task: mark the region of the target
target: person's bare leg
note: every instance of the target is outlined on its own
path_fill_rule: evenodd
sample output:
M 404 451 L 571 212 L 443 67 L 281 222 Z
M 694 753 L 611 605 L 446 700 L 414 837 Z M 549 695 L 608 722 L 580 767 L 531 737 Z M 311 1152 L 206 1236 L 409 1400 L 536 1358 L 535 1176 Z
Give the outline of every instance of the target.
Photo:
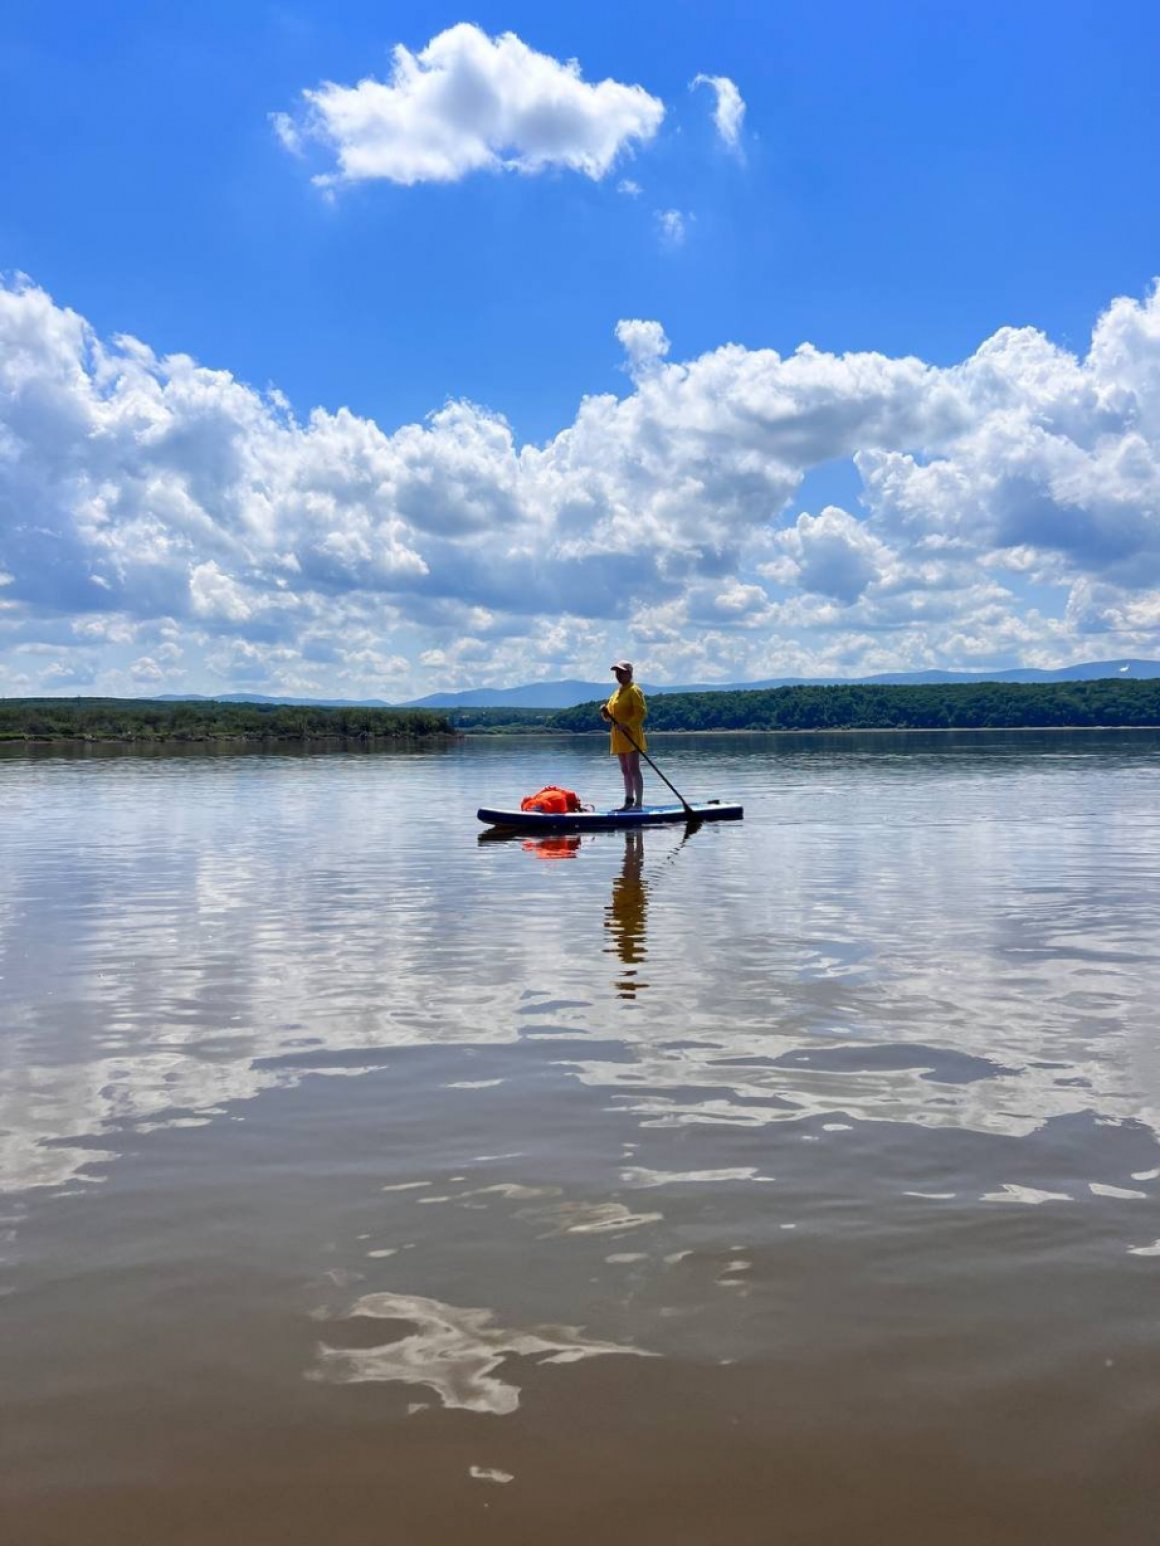
M 631 753 L 618 753 L 624 788 L 624 808 L 630 807 L 633 803 L 635 798 L 633 769 L 632 764 L 635 754 Z
M 638 754 L 634 753 L 632 757 L 633 798 L 638 809 L 643 805 L 643 775 Z

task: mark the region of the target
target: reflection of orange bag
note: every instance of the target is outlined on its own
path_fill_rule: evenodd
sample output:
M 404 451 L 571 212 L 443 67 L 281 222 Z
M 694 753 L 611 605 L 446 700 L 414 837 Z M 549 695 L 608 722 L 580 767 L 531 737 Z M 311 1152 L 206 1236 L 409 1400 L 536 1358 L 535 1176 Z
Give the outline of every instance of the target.
M 550 814 L 561 814 L 581 810 L 581 803 L 575 792 L 556 786 L 546 786 L 539 791 L 521 800 L 521 810 Z
M 525 851 L 532 852 L 538 859 L 549 860 L 573 859 L 577 855 L 581 842 L 581 837 L 576 835 L 551 838 L 526 839 L 522 845 Z

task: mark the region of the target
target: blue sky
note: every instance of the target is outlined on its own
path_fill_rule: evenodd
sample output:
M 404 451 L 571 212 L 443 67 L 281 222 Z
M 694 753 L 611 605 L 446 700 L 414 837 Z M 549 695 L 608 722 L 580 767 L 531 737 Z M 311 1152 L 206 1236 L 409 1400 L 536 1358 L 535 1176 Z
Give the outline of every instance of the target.
M 17 4 L 0 19 L 0 121 L 10 153 L 0 164 L 0 267 L 8 276 L 0 365 L 0 692 L 261 690 L 397 698 L 440 687 L 595 674 L 627 651 L 655 681 L 916 667 L 1042 664 L 1160 650 L 1160 378 L 1157 11 L 1143 4 L 676 4 L 443 7 L 324 4 Z M 697 76 L 732 83 L 745 108 L 732 140 L 713 121 L 719 88 Z M 569 59 L 579 86 L 564 109 L 558 91 Z M 409 87 L 391 57 L 400 44 L 414 63 Z M 328 81 L 338 93 L 326 106 L 304 98 Z M 374 171 L 343 177 L 343 154 Z

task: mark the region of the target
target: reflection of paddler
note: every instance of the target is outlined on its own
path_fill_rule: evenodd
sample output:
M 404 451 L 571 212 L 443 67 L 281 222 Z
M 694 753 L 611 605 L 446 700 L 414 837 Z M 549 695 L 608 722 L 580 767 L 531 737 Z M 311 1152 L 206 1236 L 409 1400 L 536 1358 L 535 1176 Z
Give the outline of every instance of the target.
M 617 986 L 622 996 L 633 997 L 637 989 L 646 985 L 636 982 L 636 965 L 647 956 L 645 941 L 647 889 L 642 874 L 644 853 L 643 834 L 638 830 L 625 832 L 625 849 L 621 872 L 613 881 L 610 903 L 606 909 L 605 925 L 611 932 L 616 952 L 627 970 Z

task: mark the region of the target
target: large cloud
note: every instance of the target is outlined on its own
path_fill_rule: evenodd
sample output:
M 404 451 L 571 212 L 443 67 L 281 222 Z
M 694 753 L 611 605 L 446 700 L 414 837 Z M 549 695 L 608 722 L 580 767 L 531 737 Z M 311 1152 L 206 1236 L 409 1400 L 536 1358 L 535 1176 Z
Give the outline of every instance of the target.
M 288 148 L 300 152 L 307 140 L 319 141 L 334 154 L 338 170 L 315 179 L 324 185 L 378 178 L 406 185 L 424 182 L 452 182 L 479 170 L 535 173 L 555 166 L 577 171 L 597 180 L 604 177 L 624 150 L 653 138 L 664 117 L 664 105 L 640 86 L 606 80 L 593 84 L 584 81 L 577 61 L 563 62 L 533 49 L 511 32 L 492 39 L 476 26 L 462 22 L 437 35 L 417 54 L 400 45 L 393 50 L 393 65 L 388 81 L 367 78 L 350 87 L 328 82 L 304 93 L 305 111 L 297 117 L 276 113 L 273 125 Z
M 521 445 L 504 419 L 462 401 L 392 433 L 345 410 L 297 418 L 285 401 L 180 355 L 161 358 L 133 339 L 100 340 L 82 319 L 27 281 L 0 289 L 0 634 L 6 691 L 81 681 L 97 662 L 102 686 L 204 685 L 207 670 L 230 682 L 327 692 L 420 690 L 429 683 L 601 672 L 612 640 L 649 663 L 654 680 L 1021 659 L 1034 664 L 1117 650 L 1147 652 L 1160 644 L 1160 301 L 1116 301 L 1097 325 L 1089 354 L 1080 359 L 1031 330 L 1002 330 L 954 368 L 869 353 L 836 356 L 804 346 L 791 356 L 729 345 L 676 364 L 660 324 L 638 319 L 618 325 L 633 384 L 627 395 L 586 398 L 572 423 L 544 446 Z M 811 468 L 852 457 L 863 475 L 865 510 L 803 511 L 792 504 Z

